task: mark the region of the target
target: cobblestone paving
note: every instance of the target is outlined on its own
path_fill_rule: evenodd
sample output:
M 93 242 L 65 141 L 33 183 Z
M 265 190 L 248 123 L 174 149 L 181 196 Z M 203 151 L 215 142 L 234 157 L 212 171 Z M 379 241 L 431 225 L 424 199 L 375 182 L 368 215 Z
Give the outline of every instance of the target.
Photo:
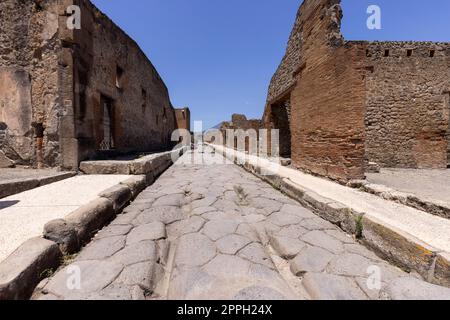
M 388 264 L 333 225 L 322 219 L 262 181 L 235 165 L 221 165 L 209 166 L 181 164 L 172 167 L 153 185 L 148 188 L 109 226 L 102 230 L 71 264 L 40 285 L 35 295 L 36 299 L 360 299 L 403 298 L 412 287 L 417 286 L 426 294 L 430 285 Z M 73 277 L 77 270 L 81 271 L 81 286 L 74 289 Z M 379 274 L 381 289 L 376 280 Z

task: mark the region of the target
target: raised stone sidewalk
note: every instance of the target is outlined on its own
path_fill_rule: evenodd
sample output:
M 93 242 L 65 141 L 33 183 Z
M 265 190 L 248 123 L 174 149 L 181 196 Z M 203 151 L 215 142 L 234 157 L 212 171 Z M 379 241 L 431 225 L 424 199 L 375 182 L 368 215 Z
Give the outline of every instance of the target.
M 325 219 L 337 225 L 342 229 L 360 238 L 361 243 L 374 250 L 384 258 L 407 270 L 414 270 L 430 282 L 450 287 L 450 220 L 401 204 L 364 192 L 347 187 L 323 178 L 316 177 L 290 168 L 283 167 L 263 158 L 252 156 L 220 146 L 214 146 L 217 152 L 224 153 L 228 158 L 238 162 L 248 170 L 256 174 L 306 206 L 311 208 L 319 215 Z
M 193 154 L 188 153 L 149 187 L 107 227 L 70 263 L 40 285 L 34 295 L 35 299 L 329 299 L 450 299 L 450 289 L 432 285 L 422 280 L 418 274 L 409 274 L 382 260 L 336 226 L 323 219 L 254 176 L 232 164 L 189 164 Z M 210 159 L 214 155 L 208 151 L 202 156 Z
M 134 162 L 135 167 L 141 166 L 142 175 L 123 175 L 82 175 L 12 196 L 0 201 L 0 300 L 7 299 L 23 299 L 28 297 L 42 277 L 51 272 L 65 260 L 67 256 L 79 250 L 81 246 L 89 242 L 94 234 L 112 220 L 135 197 L 173 163 L 172 161 L 186 150 L 179 149 L 169 152 L 151 155 Z

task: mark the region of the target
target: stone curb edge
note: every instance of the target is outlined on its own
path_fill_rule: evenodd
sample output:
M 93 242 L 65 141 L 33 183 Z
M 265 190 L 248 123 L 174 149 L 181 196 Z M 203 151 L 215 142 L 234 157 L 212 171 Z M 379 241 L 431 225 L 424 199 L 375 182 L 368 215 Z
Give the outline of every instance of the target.
M 324 197 L 287 179 L 277 175 L 261 175 L 262 168 L 246 162 L 242 165 L 234 156 L 234 152 L 223 154 L 229 159 L 274 187 L 313 211 L 322 218 L 338 226 L 346 232 L 353 235 L 364 245 L 377 253 L 380 257 L 409 272 L 416 271 L 428 282 L 450 288 L 450 253 L 440 251 L 435 249 L 412 236 L 362 212 L 356 212 L 351 208 L 343 204 Z M 222 154 L 222 150 L 216 150 Z M 215 149 L 214 145 L 209 145 Z
M 156 154 L 149 155 L 139 159 L 127 161 L 117 161 L 113 160 L 99 161 L 85 161 L 80 163 L 80 171 L 86 174 L 92 175 L 93 174 L 110 174 L 133 175 L 147 175 L 151 173 L 157 176 L 163 171 L 164 163 L 180 156 L 186 152 L 187 147 L 183 147 L 174 150 Z
M 18 179 L 0 183 L 0 199 L 20 193 L 26 191 L 39 187 L 70 178 L 78 174 L 75 172 L 64 172 L 53 176 L 38 178 L 33 178 L 20 180 Z
M 448 219 L 450 219 L 450 208 L 442 204 L 442 205 L 420 198 L 413 194 L 403 192 L 387 187 L 383 185 L 375 184 L 362 180 L 352 180 L 346 186 L 357 189 L 371 194 L 376 195 L 386 200 L 394 201 L 395 202 L 412 207 L 419 210 L 441 217 Z
M 171 161 L 160 161 L 154 172 L 149 172 L 145 175 L 134 176 L 102 192 L 97 199 L 81 207 L 64 218 L 48 222 L 44 227 L 43 236 L 31 239 L 25 242 L 0 264 L 0 300 L 21 300 L 28 299 L 42 279 L 47 277 L 61 265 L 63 256 L 77 252 L 94 237 L 96 232 L 113 220 L 115 216 L 121 212 L 123 208 L 148 186 L 154 183 L 157 177 L 169 168 L 173 163 L 171 159 L 172 153 L 168 153 L 169 159 L 165 154 L 163 159 Z M 176 150 L 180 156 L 186 151 L 185 147 L 180 151 Z

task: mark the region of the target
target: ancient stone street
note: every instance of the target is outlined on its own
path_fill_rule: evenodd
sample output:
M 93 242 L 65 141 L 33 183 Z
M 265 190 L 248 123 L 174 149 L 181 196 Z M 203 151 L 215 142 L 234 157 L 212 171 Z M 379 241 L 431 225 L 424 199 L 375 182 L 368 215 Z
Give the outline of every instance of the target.
M 334 225 L 324 220 L 256 177 L 233 164 L 220 164 L 210 165 L 192 164 L 188 161 L 194 154 L 188 153 L 166 172 L 151 186 L 141 193 L 131 205 L 108 226 L 99 232 L 93 241 L 76 257 L 39 286 L 34 295 L 34 299 L 393 299 L 442 297 L 449 293 L 446 289 L 426 283 L 417 276 L 406 273 L 382 260 Z M 212 157 L 214 152 L 208 147 L 202 155 L 197 150 L 195 156 Z

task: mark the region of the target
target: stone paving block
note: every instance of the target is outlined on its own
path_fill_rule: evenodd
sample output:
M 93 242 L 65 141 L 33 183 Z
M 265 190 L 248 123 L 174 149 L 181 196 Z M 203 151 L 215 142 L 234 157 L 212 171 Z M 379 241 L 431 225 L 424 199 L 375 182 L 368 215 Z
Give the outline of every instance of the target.
M 207 299 L 208 291 L 212 289 L 217 282 L 215 277 L 200 269 L 191 267 L 187 268 L 184 267 L 175 269 L 171 278 L 169 291 L 167 297 L 167 298 L 172 300 L 177 299 L 184 299 L 188 300 L 195 299 Z
M 120 275 L 114 282 L 116 284 L 124 284 L 130 287 L 138 284 L 141 288 L 145 288 L 149 290 L 152 288 L 153 282 L 152 284 L 154 274 L 155 262 L 144 262 L 142 263 L 138 263 L 124 268 Z
M 246 237 L 255 242 L 259 241 L 257 234 L 253 228 L 247 223 L 243 223 L 239 225 L 235 233 Z
M 302 221 L 302 226 L 307 229 L 312 231 L 315 230 L 335 230 L 336 228 L 334 225 L 320 218 L 316 217 L 317 218 L 306 219 Z
M 284 295 L 277 291 L 273 289 L 266 287 L 254 286 L 243 289 L 234 296 L 232 300 L 260 300 L 258 301 L 265 300 L 284 300 L 288 299 Z
M 280 227 L 283 227 L 299 223 L 304 219 L 296 215 L 283 212 L 277 212 L 272 214 L 268 220 L 270 222 Z
M 336 229 L 334 230 L 325 230 L 324 232 L 329 235 L 333 237 L 339 241 L 344 244 L 356 244 L 356 243 L 352 236 L 346 233 Z
M 107 260 L 125 266 L 133 265 L 137 263 L 151 261 L 156 261 L 157 257 L 157 250 L 156 245 L 154 241 L 144 241 L 128 246 L 118 252 Z
M 281 208 L 280 213 L 284 213 L 297 216 L 301 218 L 307 219 L 310 218 L 314 218 L 318 217 L 309 210 L 298 205 L 299 204 L 294 205 L 290 204 L 286 204 Z
M 357 276 L 366 278 L 370 276 L 371 272 L 371 268 L 376 268 L 379 270 L 381 279 L 384 282 L 388 282 L 402 275 L 402 272 L 393 267 L 388 268 L 388 265 L 384 262 L 380 260 L 375 262 L 364 257 L 356 254 L 349 253 L 345 253 L 338 256 L 331 262 L 327 268 L 327 271 L 333 274 L 347 276 Z
M 175 260 L 176 265 L 197 266 L 201 266 L 203 265 L 215 257 L 217 253 L 216 247 L 212 241 L 207 237 L 203 235 L 199 234 L 188 234 L 180 237 L 176 251 Z
M 195 216 L 181 221 L 176 222 L 169 226 L 168 227 L 168 234 L 170 234 L 172 238 L 173 237 L 178 237 L 187 234 L 192 233 L 199 232 L 206 222 L 206 220 L 198 216 Z
M 202 232 L 212 240 L 215 241 L 227 235 L 234 233 L 239 225 L 239 223 L 235 221 L 231 220 L 224 220 L 218 219 L 220 220 L 216 220 L 210 221 L 205 225 Z
M 184 194 L 168 194 L 170 195 L 163 196 L 159 198 L 153 203 L 153 207 L 164 207 L 169 206 L 180 207 L 184 204 L 185 198 Z
M 239 278 L 240 279 L 248 277 L 248 274 L 251 263 L 248 261 L 237 256 L 225 255 L 220 254 L 202 268 L 207 273 L 216 277 L 227 279 Z
M 131 225 L 134 219 L 141 214 L 141 211 L 139 210 L 134 210 L 132 211 L 125 212 L 121 214 L 120 214 L 112 221 L 110 225 L 123 225 L 127 226 Z
M 125 247 L 126 236 L 113 236 L 115 237 L 110 237 L 94 241 L 82 250 L 82 252 L 78 255 L 77 259 L 78 261 L 89 260 L 99 260 L 107 258 L 112 256 L 121 250 Z
M 237 253 L 240 250 L 252 242 L 252 240 L 240 235 L 233 234 L 224 237 L 217 241 L 216 245 L 219 251 L 224 254 L 228 254 L 233 255 Z
M 199 216 L 204 214 L 210 212 L 216 211 L 216 209 L 212 207 L 200 207 L 193 209 L 191 212 L 192 215 L 197 215 Z
M 192 202 L 190 205 L 192 209 L 200 208 L 205 207 L 210 207 L 218 200 L 216 199 L 218 198 L 209 196 L 203 199 L 197 200 Z
M 368 298 L 361 290 L 354 280 L 344 277 L 322 273 L 307 273 L 302 282 L 307 291 L 314 300 L 367 300 Z
M 85 299 L 93 301 L 120 301 L 131 300 L 132 296 L 129 287 L 125 285 L 113 284 L 100 291 L 89 294 Z
M 49 292 L 58 296 L 62 296 L 66 299 L 82 299 L 87 297 L 91 294 L 97 293 L 110 284 L 120 274 L 123 269 L 122 265 L 108 261 L 103 261 L 93 260 L 91 261 L 79 261 L 63 269 L 54 276 L 46 287 Z M 75 273 L 79 274 L 80 286 L 78 287 L 76 282 L 71 281 Z
M 269 215 L 280 210 L 283 205 L 284 204 L 274 200 L 273 200 L 261 197 L 251 198 L 251 203 L 253 207 L 258 209 L 262 209 L 266 211 L 267 215 Z
M 158 240 L 166 238 L 166 229 L 164 224 L 160 222 L 152 222 L 152 223 L 139 226 L 131 230 L 131 231 L 127 236 L 126 242 L 128 246 L 129 245 L 148 240 Z
M 320 272 L 324 271 L 328 264 L 334 257 L 334 255 L 327 251 L 321 248 L 317 247 L 308 247 L 302 251 L 291 261 L 290 266 L 292 273 L 297 276 L 301 276 L 307 272 Z
M 99 239 L 117 236 L 122 236 L 126 235 L 130 232 L 133 227 L 132 225 L 113 225 L 106 227 L 99 232 L 95 237 L 95 239 Z
M 303 228 L 301 224 L 298 224 L 294 225 L 290 225 L 282 228 L 282 229 L 275 233 L 275 235 L 283 237 L 286 237 L 294 239 L 298 239 L 310 231 L 304 228 Z
M 271 245 L 280 256 L 285 259 L 292 259 L 304 249 L 306 248 L 306 244 L 300 240 L 286 237 L 277 236 L 273 236 L 270 241 Z
M 311 231 L 301 237 L 301 240 L 313 246 L 320 247 L 329 251 L 334 254 L 339 254 L 343 252 L 344 248 L 342 242 L 331 236 L 322 231 Z
M 262 245 L 258 243 L 252 243 L 241 250 L 239 251 L 238 256 L 239 256 L 255 263 L 261 264 L 270 268 L 275 269 L 275 267 L 272 261 Z
M 167 224 L 171 224 L 177 221 L 182 220 L 184 216 L 183 212 L 180 208 L 172 206 L 166 206 L 162 207 L 154 207 L 144 211 L 135 218 L 132 222 L 136 226 L 149 223 L 158 221 Z
M 390 283 L 388 287 L 384 290 L 384 294 L 388 297 L 393 300 L 450 300 L 450 289 L 444 287 L 438 286 L 416 279 L 408 277 L 402 277 L 404 278 L 399 278 Z

